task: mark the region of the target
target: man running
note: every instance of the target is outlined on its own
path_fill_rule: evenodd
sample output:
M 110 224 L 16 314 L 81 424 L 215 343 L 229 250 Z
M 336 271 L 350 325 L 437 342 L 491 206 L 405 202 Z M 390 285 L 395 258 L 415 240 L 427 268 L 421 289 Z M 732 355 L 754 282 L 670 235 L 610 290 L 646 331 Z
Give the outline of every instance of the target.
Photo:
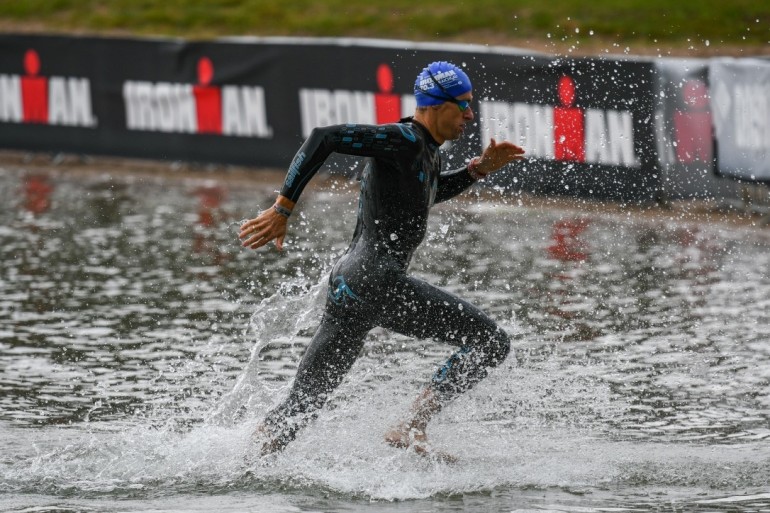
M 261 452 L 265 454 L 281 450 L 318 411 L 343 379 L 361 351 L 366 334 L 375 327 L 382 327 L 408 336 L 434 339 L 458 346 L 458 350 L 439 368 L 413 405 L 410 417 L 387 433 L 384 439 L 393 446 L 427 452 L 426 424 L 454 397 L 471 388 L 506 358 L 510 349 L 510 339 L 498 325 L 477 307 L 406 273 L 413 253 L 425 236 L 429 212 L 433 204 L 452 198 L 483 177 L 510 162 L 522 159 L 525 150 L 511 143 L 492 140 L 480 157 L 473 158 L 466 167 L 442 173 L 439 148 L 445 141 L 458 139 L 475 117 L 471 108 L 472 86 L 464 70 L 444 61 L 430 63 L 417 77 L 414 90 L 417 106 L 414 116 L 389 125 L 338 125 L 314 129 L 293 159 L 282 189 L 272 208 L 243 223 L 239 236 L 244 247 L 256 249 L 273 240 L 280 251 L 287 231 L 287 221 L 304 187 L 333 152 L 369 158 L 362 175 L 356 228 L 349 249 L 332 268 L 323 318 L 304 355 L 287 398 L 269 413 L 256 432 L 262 439 Z

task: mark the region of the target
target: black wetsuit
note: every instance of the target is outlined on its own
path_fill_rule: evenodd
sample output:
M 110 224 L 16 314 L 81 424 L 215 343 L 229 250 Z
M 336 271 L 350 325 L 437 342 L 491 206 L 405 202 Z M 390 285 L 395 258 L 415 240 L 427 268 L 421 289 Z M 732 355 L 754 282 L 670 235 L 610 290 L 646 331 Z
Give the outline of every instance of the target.
M 503 361 L 511 348 L 508 336 L 487 315 L 471 304 L 406 273 L 412 254 L 425 237 L 429 211 L 433 204 L 454 197 L 475 182 L 464 168 L 442 173 L 439 146 L 424 126 L 408 118 L 399 123 L 383 125 L 341 125 L 315 129 L 299 150 L 291 165 L 281 194 L 296 202 L 309 180 L 333 152 L 370 158 L 362 174 L 357 224 L 350 247 L 334 266 L 330 275 L 326 309 L 321 323 L 300 363 L 294 383 L 287 399 L 267 416 L 265 425 L 282 444 L 293 439 L 297 431 L 339 384 L 358 356 L 367 332 L 377 326 L 410 336 L 435 339 L 460 347 L 433 376 L 431 387 L 443 403 L 467 389 L 486 376 L 487 370 Z

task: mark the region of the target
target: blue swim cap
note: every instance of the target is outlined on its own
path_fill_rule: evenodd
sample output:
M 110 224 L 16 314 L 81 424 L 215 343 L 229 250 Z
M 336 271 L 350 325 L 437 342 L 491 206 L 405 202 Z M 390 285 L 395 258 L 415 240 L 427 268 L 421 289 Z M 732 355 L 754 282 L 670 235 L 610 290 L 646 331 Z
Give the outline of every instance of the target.
M 430 63 L 417 77 L 414 88 L 414 92 L 418 107 L 438 105 L 447 101 L 449 97 L 455 98 L 464 94 L 472 89 L 470 79 L 464 71 L 452 63 L 441 61 Z

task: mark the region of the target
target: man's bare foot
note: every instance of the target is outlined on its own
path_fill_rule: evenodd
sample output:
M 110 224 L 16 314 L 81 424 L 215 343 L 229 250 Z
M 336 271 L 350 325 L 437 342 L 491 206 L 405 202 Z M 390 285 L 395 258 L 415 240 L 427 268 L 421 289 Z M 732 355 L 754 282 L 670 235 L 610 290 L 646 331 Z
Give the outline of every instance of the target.
M 260 456 L 265 456 L 280 451 L 285 447 L 286 443 L 282 441 L 279 437 L 274 436 L 264 424 L 260 424 L 253 433 L 252 439 L 260 448 Z
M 427 436 L 424 430 L 404 424 L 400 424 L 387 432 L 384 438 L 387 443 L 393 447 L 405 449 L 412 449 L 417 454 L 421 456 L 430 458 L 445 463 L 454 463 L 457 461 L 456 457 L 444 452 L 433 449 L 428 442 Z
M 411 413 L 412 417 L 410 421 L 401 423 L 386 433 L 385 441 L 392 446 L 397 448 L 412 449 L 418 454 L 447 462 L 455 462 L 456 458 L 448 454 L 439 451 L 433 450 L 428 442 L 426 431 L 427 424 L 433 416 L 441 410 L 441 404 L 437 396 L 430 387 L 426 387 L 418 396 L 411 407 Z
M 385 441 L 393 447 L 406 449 L 411 447 L 418 453 L 426 452 L 427 448 L 427 436 L 423 430 L 403 424 L 400 424 L 387 432 L 385 436 Z

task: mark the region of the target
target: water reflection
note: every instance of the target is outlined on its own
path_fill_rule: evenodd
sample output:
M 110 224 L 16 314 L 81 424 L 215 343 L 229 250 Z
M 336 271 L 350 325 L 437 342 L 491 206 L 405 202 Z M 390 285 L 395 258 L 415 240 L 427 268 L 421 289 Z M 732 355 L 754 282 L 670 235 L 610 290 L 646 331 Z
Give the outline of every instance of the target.
M 223 225 L 231 220 L 229 215 L 223 208 L 223 203 L 226 199 L 227 191 L 223 186 L 215 183 L 207 183 L 195 187 L 190 193 L 199 200 L 197 223 L 194 228 L 194 236 L 192 249 L 194 253 L 206 255 L 209 263 L 216 266 L 221 265 L 229 255 L 221 248 L 217 233 Z M 205 272 L 200 277 L 205 278 Z
M 588 249 L 581 236 L 588 227 L 589 221 L 584 218 L 572 218 L 568 219 L 560 219 L 553 224 L 552 233 L 551 237 L 553 242 L 547 249 L 549 255 L 555 259 L 564 262 L 581 262 L 587 260 L 589 256 Z
M 26 210 L 33 214 L 41 214 L 49 210 L 51 203 L 51 198 L 54 188 L 47 174 L 33 174 L 26 175 L 23 187 L 24 201 L 23 205 Z
M 93 227 L 103 227 L 120 224 L 122 216 L 131 213 L 126 207 L 131 207 L 132 200 L 127 192 L 128 185 L 108 178 L 85 184 L 85 191 L 84 198 L 90 210 L 87 219 Z
M 552 243 L 547 248 L 548 257 L 560 263 L 545 275 L 551 284 L 547 294 L 547 301 L 543 309 L 545 314 L 555 320 L 557 325 L 553 328 L 564 332 L 564 341 L 588 341 L 602 334 L 600 328 L 590 325 L 591 312 L 596 308 L 589 299 L 583 296 L 581 284 L 576 282 L 584 279 L 585 271 L 584 264 L 590 256 L 590 249 L 583 235 L 591 222 L 585 218 L 567 218 L 558 220 L 553 223 L 551 237 Z

